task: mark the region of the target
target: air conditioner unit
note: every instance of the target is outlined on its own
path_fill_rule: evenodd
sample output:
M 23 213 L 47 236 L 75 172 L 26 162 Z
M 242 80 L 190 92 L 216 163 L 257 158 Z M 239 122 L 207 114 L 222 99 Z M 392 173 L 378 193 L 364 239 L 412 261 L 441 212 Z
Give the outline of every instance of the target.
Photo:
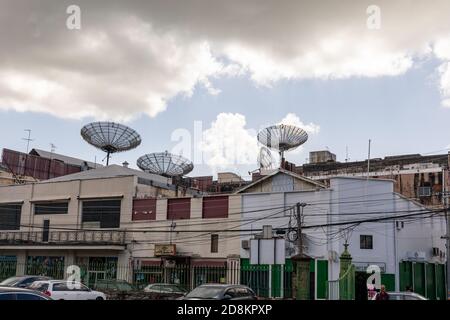
M 435 256 L 435 257 L 440 255 L 440 249 L 436 247 L 433 247 L 432 250 L 432 255 Z
M 426 260 L 426 253 L 422 251 L 408 251 L 407 254 L 407 258 L 410 260 L 418 261 L 422 261 Z
M 241 247 L 242 245 L 242 249 L 249 250 L 250 248 L 250 241 L 248 240 L 242 240 L 241 245 L 242 243 Z

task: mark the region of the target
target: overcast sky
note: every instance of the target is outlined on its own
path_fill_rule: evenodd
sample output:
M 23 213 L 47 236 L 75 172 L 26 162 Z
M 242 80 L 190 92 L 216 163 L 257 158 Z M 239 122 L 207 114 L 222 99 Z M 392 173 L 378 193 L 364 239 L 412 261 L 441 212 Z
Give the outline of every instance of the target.
M 309 133 L 309 140 L 303 147 L 287 155 L 287 159 L 299 163 L 305 162 L 309 151 L 329 148 L 344 162 L 347 145 L 351 161 L 366 159 L 367 139 L 373 139 L 373 157 L 405 153 L 445 152 L 450 144 L 448 124 L 450 117 L 450 0 L 422 1 L 278 1 L 251 0 L 239 1 L 190 0 L 178 1 L 50 1 L 0 0 L 0 146 L 25 151 L 24 129 L 33 129 L 31 146 L 49 150 L 51 142 L 57 146 L 56 152 L 100 162 L 104 156 L 80 138 L 80 127 L 90 121 L 107 120 L 122 122 L 138 130 L 144 141 L 136 150 L 114 156 L 112 160 L 116 164 L 126 160 L 132 164 L 144 153 L 168 150 L 183 154 L 193 160 L 196 168 L 192 174 L 206 174 L 227 170 L 246 175 L 255 168 L 259 147 L 256 142 L 256 133 L 265 126 L 281 122 L 301 126 Z M 67 8 L 74 4 L 80 7 L 81 29 L 69 29 Z M 366 9 L 375 4 L 380 10 L 380 21 L 375 11 Z

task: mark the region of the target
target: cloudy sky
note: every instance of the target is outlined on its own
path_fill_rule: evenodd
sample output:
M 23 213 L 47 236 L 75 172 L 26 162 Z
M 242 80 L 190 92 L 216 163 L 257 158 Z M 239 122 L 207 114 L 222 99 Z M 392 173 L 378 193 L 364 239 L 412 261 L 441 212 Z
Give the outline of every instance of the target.
M 91 121 L 110 120 L 122 122 L 138 130 L 144 140 L 139 149 L 113 156 L 114 164 L 126 160 L 132 164 L 144 153 L 167 150 L 185 154 L 196 164 L 195 175 L 227 170 L 246 175 L 255 168 L 259 147 L 256 142 L 256 133 L 265 126 L 281 122 L 303 126 L 309 132 L 309 140 L 302 148 L 287 155 L 288 160 L 303 164 L 312 150 L 328 149 L 336 153 L 340 162 L 345 160 L 347 146 L 350 160 L 366 159 L 368 139 L 372 139 L 372 156 L 379 157 L 396 154 L 445 152 L 450 144 L 448 124 L 450 117 L 450 1 L 442 0 L 388 1 L 312 1 L 216 0 L 100 1 L 0 0 L 0 146 L 25 151 L 24 129 L 33 129 L 31 146 L 49 150 L 51 142 L 57 146 L 56 152 L 101 162 L 104 156 L 81 139 L 79 132 L 81 126 Z M 71 29 L 78 20 L 73 11 L 66 11 L 73 4 L 80 8 L 80 28 Z

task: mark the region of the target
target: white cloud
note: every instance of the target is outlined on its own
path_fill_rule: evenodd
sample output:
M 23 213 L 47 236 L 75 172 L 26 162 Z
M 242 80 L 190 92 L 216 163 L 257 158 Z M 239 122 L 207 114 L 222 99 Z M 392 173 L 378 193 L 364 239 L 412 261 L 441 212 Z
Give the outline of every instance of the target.
M 246 128 L 246 119 L 244 115 L 236 113 L 221 113 L 217 115 L 216 120 L 211 123 L 211 127 L 203 132 L 203 139 L 200 148 L 204 155 L 205 162 L 212 170 L 215 174 L 219 170 L 230 169 L 236 171 L 240 166 L 245 165 L 256 164 L 257 155 L 259 150 L 256 139 L 256 131 Z
M 77 5 L 81 7 L 82 29 L 73 31 L 65 27 L 67 2 L 46 0 L 26 3 L 14 0 L 3 0 L 0 4 L 0 42 L 6 45 L 0 46 L 0 109 L 43 112 L 66 118 L 92 117 L 128 120 L 143 113 L 153 117 L 166 109 L 168 101 L 179 94 L 190 96 L 198 84 L 203 85 L 210 94 L 220 94 L 220 88 L 214 88 L 212 80 L 224 76 L 248 75 L 257 85 L 270 86 L 282 79 L 340 79 L 352 77 L 370 77 L 397 76 L 405 73 L 425 58 L 434 57 L 441 60 L 439 88 L 445 105 L 449 104 L 448 63 L 450 59 L 450 18 L 450 0 L 435 0 L 432 5 L 428 1 L 388 0 L 376 1 L 381 10 L 381 30 L 369 30 L 366 25 L 368 2 L 344 0 L 318 1 L 292 1 L 280 3 L 275 0 L 260 1 L 256 0 L 238 1 L 204 0 L 126 1 L 111 0 L 107 7 L 100 1 L 78 0 Z
M 246 117 L 238 113 L 219 113 L 209 128 L 203 131 L 203 140 L 199 147 L 204 156 L 205 163 L 216 173 L 221 170 L 239 171 L 242 166 L 250 165 L 257 169 L 257 161 L 261 145 L 257 142 L 257 130 L 246 127 Z M 319 134 L 320 126 L 313 123 L 304 124 L 296 114 L 292 113 L 288 113 L 279 123 L 298 126 L 304 129 L 310 134 Z M 275 163 L 279 162 L 279 155 L 275 152 L 271 152 Z M 304 150 L 300 147 L 290 152 L 293 154 L 299 154 Z
M 280 124 L 291 125 L 299 127 L 303 129 L 309 134 L 318 134 L 320 130 L 320 126 L 313 123 L 306 124 L 302 122 L 298 116 L 296 114 L 292 113 L 288 113 L 279 123 Z

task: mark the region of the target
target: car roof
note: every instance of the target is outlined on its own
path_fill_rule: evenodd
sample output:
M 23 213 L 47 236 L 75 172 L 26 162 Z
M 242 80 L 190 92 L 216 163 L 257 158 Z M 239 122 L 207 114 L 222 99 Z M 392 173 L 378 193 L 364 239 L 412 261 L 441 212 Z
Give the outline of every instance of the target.
M 244 285 L 225 284 L 203 284 L 198 287 L 205 287 L 222 288 L 241 288 L 252 289 Z
M 31 293 L 35 293 L 35 291 L 30 289 L 22 288 L 12 287 L 0 286 L 0 293 L 11 292 L 20 292 Z

